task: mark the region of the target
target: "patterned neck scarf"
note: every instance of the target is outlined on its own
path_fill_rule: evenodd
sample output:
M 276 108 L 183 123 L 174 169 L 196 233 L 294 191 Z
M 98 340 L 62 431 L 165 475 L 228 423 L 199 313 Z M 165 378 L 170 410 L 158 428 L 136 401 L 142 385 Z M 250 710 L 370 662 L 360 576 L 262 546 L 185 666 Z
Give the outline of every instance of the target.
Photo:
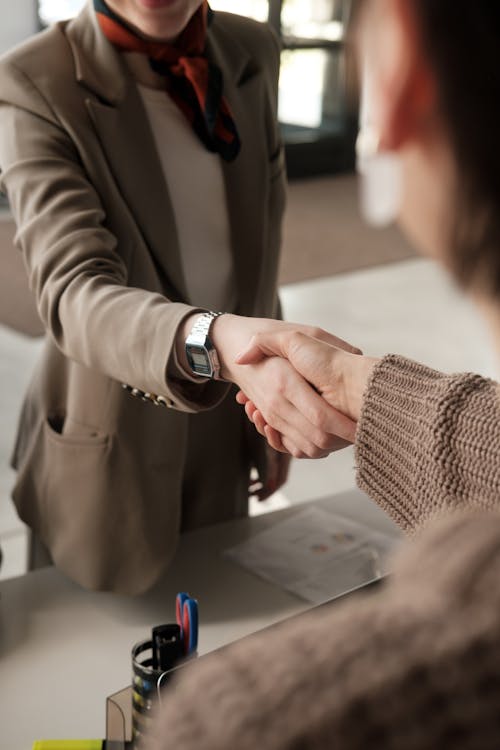
M 228 105 L 222 94 L 223 81 L 220 69 L 208 61 L 205 48 L 207 27 L 213 14 L 205 0 L 174 43 L 145 40 L 105 4 L 104 0 L 94 0 L 94 7 L 101 30 L 110 42 L 120 51 L 141 53 L 147 55 L 152 69 L 164 77 L 166 91 L 182 112 L 197 135 L 209 151 L 217 153 L 226 161 L 233 161 L 239 153 L 241 143 Z

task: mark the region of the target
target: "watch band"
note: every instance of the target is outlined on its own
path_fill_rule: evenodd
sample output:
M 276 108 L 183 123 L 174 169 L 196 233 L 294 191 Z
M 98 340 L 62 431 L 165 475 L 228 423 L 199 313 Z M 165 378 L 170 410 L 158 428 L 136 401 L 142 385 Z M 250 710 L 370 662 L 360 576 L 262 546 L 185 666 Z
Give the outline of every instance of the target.
M 207 337 L 209 333 L 212 324 L 215 319 L 223 314 L 223 312 L 215 312 L 209 311 L 200 315 L 193 326 L 189 335 L 192 336 L 200 336 Z
M 220 379 L 220 364 L 217 352 L 209 337 L 209 332 L 214 320 L 225 313 L 221 312 L 210 312 L 200 314 L 193 326 L 186 340 L 186 351 L 192 371 L 196 374 L 216 380 Z M 199 369 L 190 356 L 190 347 L 202 347 L 204 355 L 210 364 L 210 373 L 203 371 L 205 368 Z

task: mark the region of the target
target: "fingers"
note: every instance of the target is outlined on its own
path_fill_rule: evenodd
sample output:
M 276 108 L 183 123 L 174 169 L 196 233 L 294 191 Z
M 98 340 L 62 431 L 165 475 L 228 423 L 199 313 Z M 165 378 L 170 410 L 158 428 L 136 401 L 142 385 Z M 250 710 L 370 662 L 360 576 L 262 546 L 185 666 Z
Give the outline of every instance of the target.
M 274 428 L 267 424 L 261 412 L 253 404 L 245 410 L 247 414 L 257 430 L 267 441 L 270 446 L 276 451 L 282 453 L 287 453 L 296 458 L 311 458 L 312 456 L 308 455 L 303 451 L 299 449 L 295 443 L 289 438 L 285 438 Z M 351 445 L 353 441 L 348 441 L 336 436 L 331 436 L 329 450 L 324 452 L 318 451 L 313 458 L 322 458 L 326 457 L 332 452 L 342 449 Z
M 282 443 L 281 435 L 278 432 L 268 425 L 265 425 L 261 434 L 266 438 L 269 444 L 272 448 L 278 452 L 283 453 L 289 453 Z
M 312 338 L 299 330 L 287 333 L 263 333 L 253 338 L 260 348 L 268 357 L 268 361 L 274 357 L 278 356 L 288 361 L 294 370 L 323 397 L 323 401 L 313 402 L 308 396 L 299 403 L 295 397 L 289 398 L 296 407 L 300 411 L 315 425 L 328 432 L 336 434 L 345 439 L 352 440 L 354 431 L 349 429 L 348 419 L 358 418 L 367 381 L 364 375 L 371 358 L 353 355 L 316 338 Z M 325 400 L 335 411 L 328 412 L 324 405 Z M 297 387 L 294 393 L 305 395 L 304 390 Z M 331 424 L 325 423 L 329 416 Z M 263 366 L 266 362 L 261 362 L 258 366 Z M 323 336 L 333 338 L 327 333 Z M 246 362 L 246 354 L 242 358 Z M 339 414 L 346 415 L 342 419 Z
M 263 489 L 263 485 L 261 481 L 259 480 L 251 482 L 248 488 L 248 492 L 249 496 L 254 496 L 258 497 L 259 501 L 261 498 L 261 493 Z
M 252 415 L 250 419 L 260 434 L 265 437 L 269 445 L 276 451 L 282 453 L 288 453 L 295 458 L 322 458 L 326 457 L 332 452 L 342 449 L 351 445 L 353 441 L 348 441 L 333 435 L 329 436 L 329 441 L 328 450 L 316 450 L 308 453 L 300 449 L 296 443 L 290 438 L 285 438 L 276 430 L 266 423 L 264 417 L 256 408 L 251 411 Z
M 246 412 L 260 434 L 268 439 L 268 432 L 272 429 L 272 438 L 269 444 L 279 452 L 286 452 L 298 458 L 317 458 L 327 454 L 333 449 L 336 438 L 331 435 L 324 435 L 319 432 L 315 433 L 313 426 L 306 423 L 302 429 L 298 429 L 289 421 L 279 419 L 280 428 L 273 427 L 267 423 L 262 413 L 247 404 Z M 296 411 L 290 403 L 288 412 L 290 420 L 294 420 Z M 283 438 L 284 433 L 288 438 L 288 445 L 284 449 Z
M 265 423 L 289 441 L 281 446 L 275 438 L 271 444 L 279 450 L 283 450 L 283 446 L 297 457 L 321 457 L 336 449 L 338 443 L 337 436 L 352 443 L 355 432 L 355 423 L 329 405 L 293 367 L 288 360 L 277 357 L 271 357 L 260 363 L 249 368 L 243 368 L 240 386 L 243 393 L 237 397 L 238 402 L 243 404 L 248 417 L 255 424 L 260 433 L 265 435 Z M 262 417 L 254 418 L 256 405 Z
M 283 450 L 295 458 L 299 459 L 322 458 L 326 458 L 333 452 L 347 447 L 351 445 L 351 443 L 340 438 L 334 437 L 331 446 L 331 450 L 322 453 L 320 452 L 316 455 L 312 457 L 299 450 L 292 441 L 285 437 L 279 435 L 283 449 Z M 268 430 L 272 430 L 272 428 L 266 428 L 266 435 Z
M 279 411 L 272 411 L 267 414 L 263 414 L 265 421 L 278 432 L 286 436 L 295 449 L 291 454 L 300 457 L 307 456 L 312 458 L 319 457 L 332 450 L 336 442 L 334 435 L 317 426 L 308 420 L 304 413 L 307 409 L 300 411 L 293 402 L 283 399 L 279 406 Z M 247 414 L 253 415 L 253 410 L 249 407 Z M 302 404 L 303 398 L 298 399 Z M 329 408 L 325 402 L 325 408 Z M 309 389 L 315 395 L 313 391 Z
M 362 351 L 344 340 L 318 327 L 289 324 L 284 324 L 282 329 L 257 333 L 251 339 L 247 347 L 238 354 L 235 361 L 239 365 L 254 364 L 260 361 L 266 356 L 280 356 L 288 359 L 290 355 L 290 348 L 297 333 L 310 338 L 315 339 L 334 347 L 346 351 L 351 354 L 361 355 Z
M 302 434 L 309 434 L 312 441 L 320 448 L 329 450 L 330 442 L 324 436 L 336 436 L 350 442 L 354 441 L 356 426 L 352 420 L 331 406 L 317 393 L 311 387 L 306 385 L 300 376 L 293 372 L 293 384 L 290 389 L 289 397 L 297 415 L 292 423 Z M 314 427 L 312 431 L 308 431 L 304 419 Z
M 234 360 L 236 364 L 256 364 L 267 356 L 271 356 L 279 353 L 276 351 L 265 352 L 260 343 L 258 336 L 253 336 L 247 346 L 236 356 Z
M 265 432 L 265 428 L 269 427 L 266 422 L 262 414 L 259 410 L 255 408 L 253 412 L 249 409 L 245 409 L 247 416 L 249 416 L 250 421 L 252 421 L 257 430 L 262 436 L 267 437 Z M 278 435 L 280 434 L 276 431 L 272 430 Z M 268 429 L 273 429 L 272 427 Z
M 287 341 L 290 331 L 275 331 L 277 332 L 260 333 L 253 336 L 247 346 L 237 356 L 235 360 L 236 364 L 241 365 L 256 364 L 267 356 L 279 356 L 287 358 Z
M 286 453 L 277 452 L 268 445 L 266 453 L 267 459 L 267 475 L 266 482 L 255 481 L 249 485 L 249 494 L 256 496 L 259 501 L 266 500 L 283 486 L 287 480 L 291 457 Z
M 355 441 L 356 423 L 345 415 L 329 405 L 323 398 L 305 384 L 299 383 L 299 388 L 294 390 L 291 397 L 292 401 L 281 405 L 279 413 L 274 415 L 273 424 L 268 426 L 273 427 L 276 434 L 286 434 L 290 439 L 295 433 L 295 443 L 298 447 L 301 443 L 301 436 L 307 436 L 309 442 L 326 451 L 336 450 L 340 439 L 342 447 Z M 245 410 L 248 417 L 254 424 L 260 434 L 267 438 L 264 428 L 271 420 L 265 418 L 261 410 L 257 409 L 252 401 L 245 397 Z M 277 450 L 282 450 L 282 446 L 275 437 L 271 444 Z M 303 451 L 310 454 L 310 444 L 308 449 Z
M 301 331 L 311 338 L 316 339 L 332 346 L 334 346 L 338 349 L 342 349 L 350 354 L 363 354 L 363 352 L 357 347 L 327 331 L 322 328 L 313 328 L 309 331 Z
M 246 414 L 249 420 L 255 424 L 254 417 L 255 412 L 257 411 L 256 407 L 254 403 L 248 400 L 244 407 L 245 409 Z M 261 434 L 263 434 L 262 431 Z
M 262 485 L 260 489 L 253 493 L 257 498 L 260 503 L 268 499 L 274 494 L 275 490 L 271 488 L 267 485 Z

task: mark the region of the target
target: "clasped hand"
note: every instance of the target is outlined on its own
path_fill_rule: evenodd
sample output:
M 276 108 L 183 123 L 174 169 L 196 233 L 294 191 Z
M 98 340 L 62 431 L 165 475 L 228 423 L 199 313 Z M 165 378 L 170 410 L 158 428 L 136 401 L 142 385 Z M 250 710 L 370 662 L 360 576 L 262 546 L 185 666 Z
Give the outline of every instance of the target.
M 245 408 L 248 417 L 273 448 L 300 458 L 319 458 L 353 442 L 363 392 L 376 360 L 362 356 L 360 351 L 341 339 L 319 328 L 271 320 L 225 315 L 215 321 L 212 334 L 221 362 L 222 376 L 236 383 L 240 389 L 237 399 Z M 242 340 L 251 342 L 244 351 L 240 351 Z

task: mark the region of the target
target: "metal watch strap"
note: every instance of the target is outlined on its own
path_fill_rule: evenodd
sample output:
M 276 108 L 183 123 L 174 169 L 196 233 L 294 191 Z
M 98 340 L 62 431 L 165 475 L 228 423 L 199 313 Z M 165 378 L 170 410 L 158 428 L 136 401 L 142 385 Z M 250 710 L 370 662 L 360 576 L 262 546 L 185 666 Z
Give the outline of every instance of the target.
M 208 336 L 210 329 L 212 324 L 215 319 L 223 314 L 223 312 L 217 312 L 209 311 L 200 315 L 193 326 L 190 332 L 190 336 L 197 335 Z
M 209 311 L 202 314 L 198 317 L 189 334 L 187 341 L 199 338 L 201 343 L 207 347 L 207 353 L 211 363 L 212 371 L 211 377 L 215 380 L 220 380 L 220 364 L 217 352 L 209 337 L 209 332 L 214 320 L 225 313 L 221 312 L 217 312 Z

